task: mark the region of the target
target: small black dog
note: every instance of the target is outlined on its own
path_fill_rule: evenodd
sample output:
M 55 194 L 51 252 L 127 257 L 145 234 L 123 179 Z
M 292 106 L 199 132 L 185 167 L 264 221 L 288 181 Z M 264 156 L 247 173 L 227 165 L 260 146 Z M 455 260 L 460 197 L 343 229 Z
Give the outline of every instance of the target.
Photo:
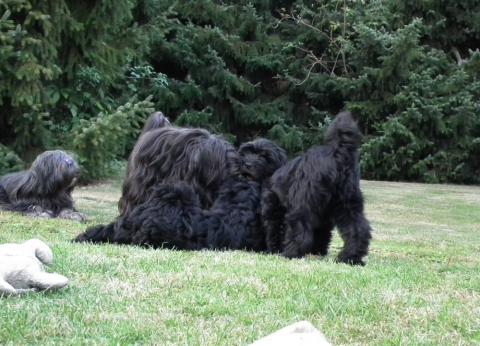
M 338 114 L 326 133 L 326 144 L 312 148 L 302 155 L 290 161 L 274 173 L 262 194 L 262 217 L 266 238 L 266 244 L 269 252 L 280 252 L 287 257 L 301 257 L 308 253 L 326 255 L 332 235 L 333 228 L 337 226 L 345 246 L 338 256 L 339 262 L 364 265 L 362 258 L 367 255 L 371 236 L 371 228 L 364 214 L 363 196 L 359 184 L 360 179 L 358 147 L 361 141 L 361 134 L 350 112 L 343 112 Z
M 286 151 L 268 139 L 259 138 L 254 140 L 244 143 L 238 148 L 238 152 L 241 158 L 241 172 L 245 175 L 258 182 L 262 182 L 270 177 L 276 170 L 287 162 L 287 156 Z

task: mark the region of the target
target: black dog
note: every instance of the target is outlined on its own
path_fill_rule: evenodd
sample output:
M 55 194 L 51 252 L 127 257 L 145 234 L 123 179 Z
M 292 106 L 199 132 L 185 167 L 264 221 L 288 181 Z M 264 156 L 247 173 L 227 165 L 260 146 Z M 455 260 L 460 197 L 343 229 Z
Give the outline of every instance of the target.
M 218 197 L 210 209 L 204 210 L 197 195 L 191 186 L 183 183 L 173 185 L 161 184 L 153 187 L 149 194 L 148 200 L 137 206 L 127 215 L 118 218 L 116 222 L 106 226 L 101 225 L 94 227 L 79 235 L 74 241 L 105 242 L 191 250 L 212 249 L 242 249 L 256 251 L 265 251 L 265 237 L 261 231 L 260 210 L 260 184 L 241 177 L 237 177 L 228 180 L 223 184 L 219 191 Z
M 262 182 L 270 177 L 276 170 L 287 162 L 287 155 L 285 150 L 281 148 L 271 141 L 263 138 L 261 138 L 244 143 L 237 149 L 241 159 L 241 173 L 258 182 Z
M 84 221 L 86 216 L 75 211 L 73 200 L 71 194 L 77 182 L 80 175 L 80 168 L 72 157 L 66 153 L 60 150 L 47 151 L 39 155 L 32 164 L 29 170 L 13 173 L 0 178 L 0 209 L 21 212 L 32 216 L 57 217 Z
M 151 115 L 144 128 L 143 133 L 139 138 L 132 151 L 127 166 L 127 172 L 122 189 L 122 195 L 119 201 L 119 207 L 120 215 L 128 215 L 135 206 L 139 205 L 148 199 L 148 190 L 152 187 L 161 184 L 173 184 L 183 181 L 193 188 L 200 198 L 203 207 L 210 207 L 216 197 L 218 188 L 231 175 L 238 173 L 240 158 L 233 145 L 221 138 L 202 129 L 180 128 L 172 126 L 168 120 L 158 111 Z
M 338 256 L 339 262 L 364 265 L 362 258 L 367 255 L 372 230 L 364 214 L 363 197 L 360 188 L 359 155 L 358 150 L 361 140 L 361 134 L 349 111 L 338 114 L 326 133 L 326 144 L 312 148 L 302 155 L 290 161 L 274 173 L 268 187 L 264 189 L 262 196 L 262 217 L 266 238 L 267 247 L 270 252 L 280 252 L 287 257 L 301 257 L 308 253 L 326 255 L 331 238 L 333 229 L 336 225 L 344 242 L 344 247 Z

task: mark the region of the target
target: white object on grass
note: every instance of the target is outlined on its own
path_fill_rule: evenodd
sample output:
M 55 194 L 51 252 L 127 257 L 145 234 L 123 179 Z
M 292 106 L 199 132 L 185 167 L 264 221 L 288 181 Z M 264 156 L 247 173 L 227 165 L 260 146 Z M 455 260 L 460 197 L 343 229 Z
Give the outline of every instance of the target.
M 325 336 L 308 321 L 301 321 L 288 326 L 277 331 L 265 337 L 254 342 L 249 346 L 332 346 L 326 339 Z
M 62 275 L 44 272 L 44 265 L 51 265 L 53 262 L 53 254 L 50 248 L 43 242 L 37 239 L 32 239 L 20 244 L 11 243 L 0 245 L 0 296 L 5 295 L 15 295 L 33 291 L 44 290 L 55 290 L 65 287 L 68 283 L 68 279 Z

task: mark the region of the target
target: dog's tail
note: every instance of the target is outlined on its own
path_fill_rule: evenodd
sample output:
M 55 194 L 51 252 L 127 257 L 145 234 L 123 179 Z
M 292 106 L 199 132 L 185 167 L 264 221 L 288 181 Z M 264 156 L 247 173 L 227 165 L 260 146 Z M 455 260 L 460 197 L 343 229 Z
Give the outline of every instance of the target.
M 46 243 L 38 239 L 31 239 L 23 243 L 23 244 L 33 251 L 35 255 L 36 258 L 41 262 L 46 265 L 51 265 L 53 262 L 53 253 Z
M 162 113 L 162 112 L 158 111 L 150 115 L 150 116 L 146 121 L 141 134 L 143 135 L 145 133 L 152 130 L 159 128 L 167 127 L 171 127 L 171 124 L 167 117 Z
M 113 242 L 114 231 L 115 221 L 107 225 L 99 225 L 88 228 L 85 232 L 80 234 L 71 241 L 75 242 L 87 242 L 100 243 Z

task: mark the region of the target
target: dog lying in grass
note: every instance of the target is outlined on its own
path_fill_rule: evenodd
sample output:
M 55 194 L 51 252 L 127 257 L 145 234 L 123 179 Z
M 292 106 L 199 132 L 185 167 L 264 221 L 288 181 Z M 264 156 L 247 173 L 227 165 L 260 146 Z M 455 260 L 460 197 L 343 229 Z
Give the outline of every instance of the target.
M 79 166 L 72 156 L 61 150 L 54 150 L 52 151 L 46 151 L 38 156 L 34 161 L 28 170 L 13 173 L 0 177 L 0 210 L 20 212 L 26 215 L 38 217 L 53 218 L 62 218 L 84 222 L 88 218 L 74 209 L 74 202 L 71 194 L 78 181 L 81 172 Z
M 53 254 L 50 248 L 43 242 L 37 239 L 32 239 L 20 244 L 16 244 L 12 243 L 0 245 L 0 296 L 5 295 L 15 295 L 42 290 L 55 290 L 65 287 L 68 283 L 68 279 L 62 275 L 44 272 L 44 265 L 51 265 L 53 262 Z

